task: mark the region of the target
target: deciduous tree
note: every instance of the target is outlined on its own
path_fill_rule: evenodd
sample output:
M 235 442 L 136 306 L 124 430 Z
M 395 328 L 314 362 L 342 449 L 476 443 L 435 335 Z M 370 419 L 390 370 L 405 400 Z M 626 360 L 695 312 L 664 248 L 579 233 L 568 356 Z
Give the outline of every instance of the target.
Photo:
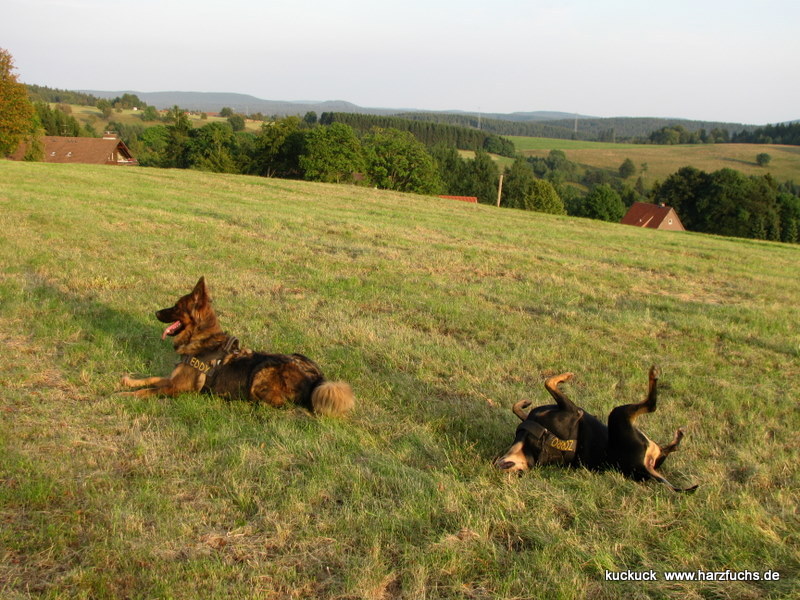
M 636 168 L 634 163 L 630 158 L 626 158 L 620 166 L 618 170 L 621 178 L 626 179 L 636 173 Z
M 254 174 L 270 177 L 276 176 L 287 177 L 295 177 L 300 173 L 299 158 L 304 150 L 305 134 L 300 131 L 301 125 L 300 119 L 295 116 L 289 116 L 272 122 L 264 123 L 256 139 L 254 155 L 252 165 Z
M 316 128 L 310 131 L 306 139 L 306 151 L 300 158 L 300 165 L 305 173 L 305 178 L 309 180 L 336 183 L 352 181 L 354 173 L 363 172 L 365 164 L 361 145 L 353 130 L 350 126 L 340 123 L 334 123 L 329 126 Z
M 13 58 L 9 52 L 0 47 L 0 157 L 13 153 L 26 135 L 32 135 L 34 130 L 34 110 L 28 98 L 25 86 L 17 80 L 14 70 Z
M 625 209 L 623 201 L 617 192 L 609 184 L 601 184 L 592 189 L 587 195 L 579 207 L 577 212 L 577 216 L 585 217 L 612 222 L 619 222 L 625 214 Z
M 243 131 L 245 130 L 246 124 L 245 120 L 243 116 L 239 114 L 234 114 L 229 116 L 227 120 L 228 123 L 234 132 Z
M 423 194 L 432 194 L 440 191 L 442 184 L 437 172 L 435 162 L 423 144 L 410 133 L 391 128 L 387 129 L 375 128 L 363 138 L 362 145 L 366 162 L 366 172 L 371 182 L 380 188 Z

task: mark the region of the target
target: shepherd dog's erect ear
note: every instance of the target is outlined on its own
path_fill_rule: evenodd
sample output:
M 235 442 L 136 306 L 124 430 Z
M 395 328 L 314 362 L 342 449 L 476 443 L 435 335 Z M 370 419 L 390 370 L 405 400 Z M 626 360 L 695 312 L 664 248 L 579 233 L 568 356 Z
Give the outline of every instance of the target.
M 192 294 L 197 304 L 204 304 L 210 301 L 210 296 L 209 296 L 204 276 L 201 276 L 192 292 Z

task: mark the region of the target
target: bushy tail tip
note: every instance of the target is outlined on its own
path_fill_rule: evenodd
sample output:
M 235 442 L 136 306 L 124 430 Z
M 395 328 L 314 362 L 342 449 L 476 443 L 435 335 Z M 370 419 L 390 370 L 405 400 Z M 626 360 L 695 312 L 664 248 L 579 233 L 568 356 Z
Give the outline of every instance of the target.
M 312 391 L 311 402 L 314 413 L 319 415 L 328 416 L 340 416 L 346 413 L 352 409 L 355 402 L 355 398 L 352 390 L 349 384 L 340 381 L 334 382 L 325 381 Z

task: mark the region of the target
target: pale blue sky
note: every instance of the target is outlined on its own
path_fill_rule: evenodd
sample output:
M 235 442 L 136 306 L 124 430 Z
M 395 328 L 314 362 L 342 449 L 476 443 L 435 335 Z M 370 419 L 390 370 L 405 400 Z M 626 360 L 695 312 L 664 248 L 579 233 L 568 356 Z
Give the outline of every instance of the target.
M 238 92 L 273 100 L 348 100 L 361 106 L 497 112 L 552 110 L 602 116 L 656 116 L 762 124 L 800 118 L 800 3 L 795 0 L 738 1 L 518 0 L 427 0 L 341 0 L 333 3 L 310 0 L 134 0 L 4 0 L 0 16 L 0 46 L 12 52 L 21 81 L 66 89 Z

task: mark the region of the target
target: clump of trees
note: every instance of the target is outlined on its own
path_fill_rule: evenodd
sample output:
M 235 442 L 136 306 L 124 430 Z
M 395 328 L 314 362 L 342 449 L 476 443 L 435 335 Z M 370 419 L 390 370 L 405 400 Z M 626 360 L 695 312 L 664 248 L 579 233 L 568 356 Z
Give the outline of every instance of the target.
M 335 122 L 346 124 L 350 126 L 356 131 L 363 134 L 375 128 L 390 129 L 395 129 L 408 132 L 428 147 L 441 143 L 456 147 L 457 149 L 474 151 L 481 150 L 490 153 L 513 158 L 517 154 L 513 143 L 508 139 L 477 129 L 440 123 L 418 121 L 407 118 L 347 113 L 326 112 L 321 115 L 319 123 L 323 125 L 329 125 Z
M 601 184 L 596 186 L 584 197 L 582 202 L 578 204 L 574 212 L 574 216 L 579 216 L 613 222 L 620 222 L 626 211 L 626 207 L 620 195 L 608 184 Z
M 731 141 L 728 129 L 715 128 L 708 132 L 704 129 L 700 129 L 696 131 L 690 131 L 681 125 L 675 125 L 673 126 L 666 126 L 652 132 L 648 137 L 649 143 L 667 145 L 686 144 L 723 143 Z
M 791 186 L 781 186 L 769 175 L 749 177 L 735 170 L 726 168 L 710 173 L 687 166 L 674 173 L 654 189 L 653 200 L 675 207 L 686 229 L 707 233 L 797 243 L 800 224 L 800 198 L 788 190 Z
M 564 203 L 553 184 L 545 179 L 537 178 L 533 168 L 529 162 L 519 156 L 505 174 L 501 205 L 509 207 L 553 214 L 566 214 Z
M 50 136 L 91 137 L 96 137 L 96 132 L 90 124 L 82 125 L 62 106 L 51 107 L 45 102 L 38 101 L 34 103 L 35 116 L 43 134 Z M 66 108 L 70 110 L 68 104 Z
M 739 143 L 775 144 L 794 145 L 800 145 L 800 122 L 796 121 L 795 122 L 772 125 L 768 125 L 752 130 L 744 130 L 739 133 L 735 133 L 731 138 L 731 142 Z
M 759 166 L 764 167 L 768 165 L 771 161 L 771 155 L 767 153 L 759 153 L 756 157 L 756 162 Z

